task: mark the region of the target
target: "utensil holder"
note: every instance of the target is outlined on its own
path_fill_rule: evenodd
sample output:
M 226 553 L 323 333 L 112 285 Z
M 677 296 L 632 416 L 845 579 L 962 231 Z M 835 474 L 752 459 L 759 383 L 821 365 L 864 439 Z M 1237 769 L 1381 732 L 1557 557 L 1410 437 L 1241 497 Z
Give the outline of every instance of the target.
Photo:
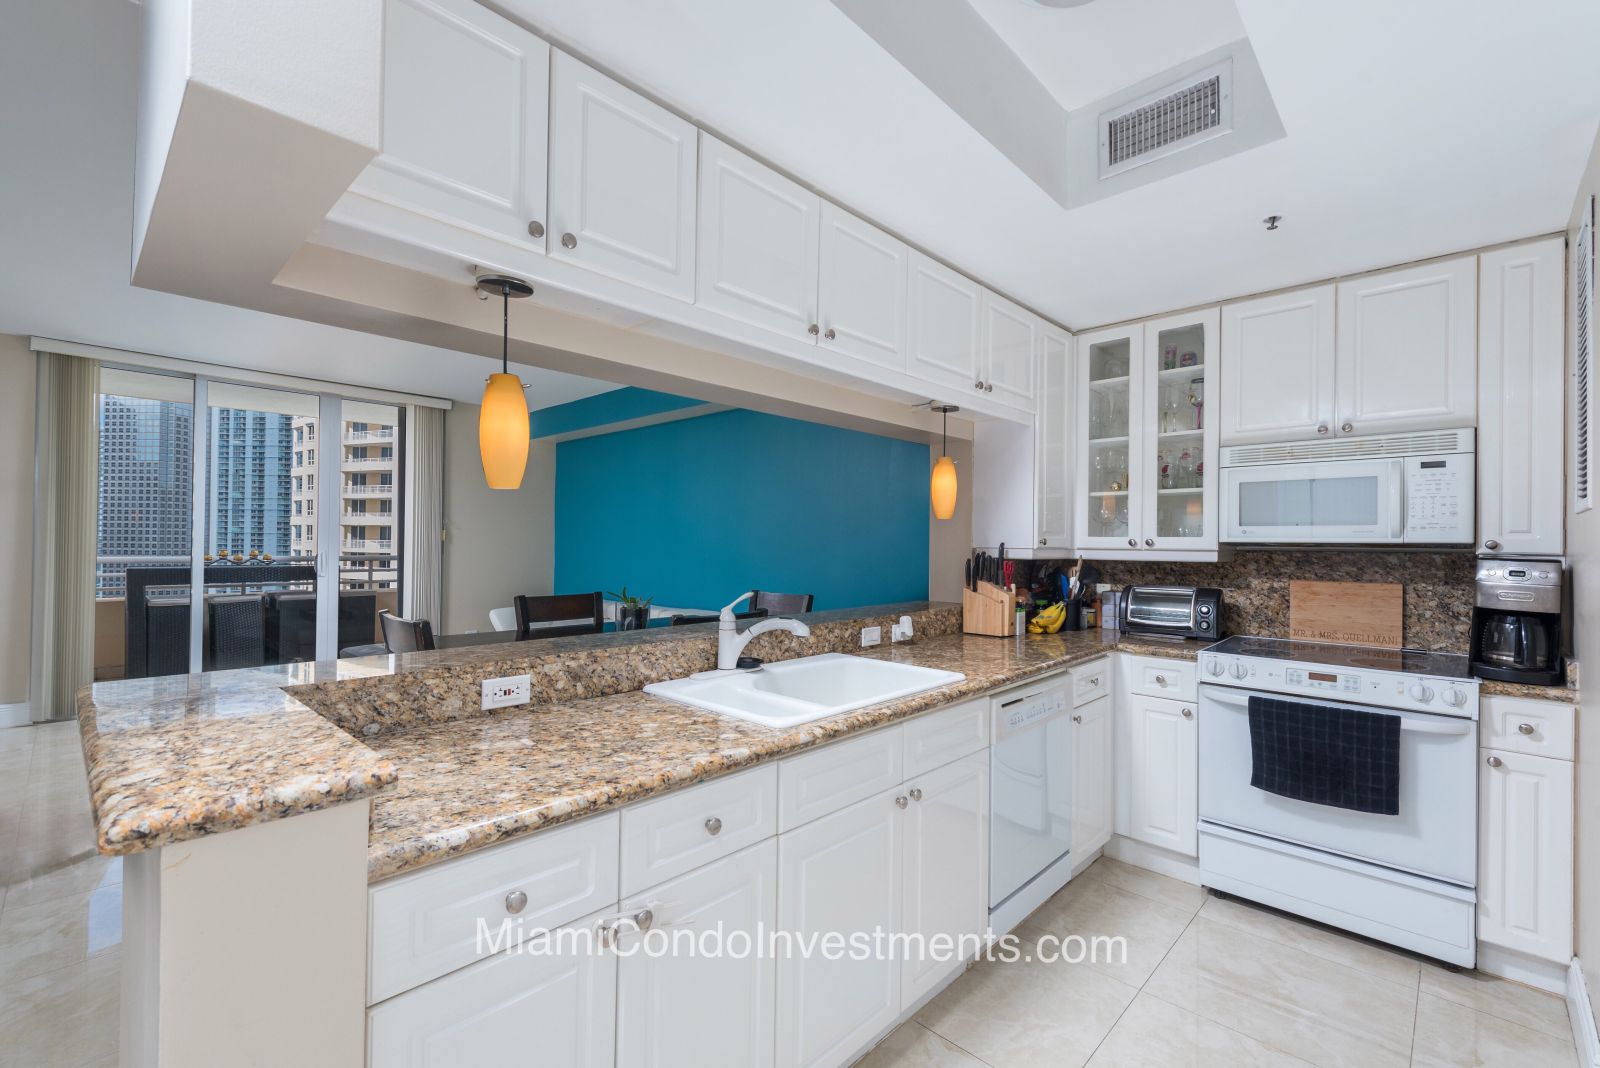
M 987 582 L 979 581 L 976 591 L 963 587 L 963 631 L 969 634 L 1004 637 L 1014 635 L 1017 599 L 1016 595 L 1004 588 Z

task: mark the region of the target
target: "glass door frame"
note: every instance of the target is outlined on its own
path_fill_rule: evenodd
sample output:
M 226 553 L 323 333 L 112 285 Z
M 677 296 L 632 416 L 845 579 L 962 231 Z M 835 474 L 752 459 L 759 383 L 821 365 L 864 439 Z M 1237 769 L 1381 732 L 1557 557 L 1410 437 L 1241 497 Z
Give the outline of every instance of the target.
M 1072 512 L 1076 529 L 1074 543 L 1077 549 L 1119 550 L 1125 553 L 1138 548 L 1137 536 L 1142 529 L 1143 494 L 1139 487 L 1138 477 L 1143 472 L 1142 437 L 1138 425 L 1142 410 L 1142 387 L 1144 356 L 1143 325 L 1134 323 L 1078 335 L 1075 340 L 1077 374 L 1075 396 L 1078 431 L 1075 450 L 1076 474 Z M 1128 514 L 1127 537 L 1089 534 L 1090 512 L 1095 492 L 1089 489 L 1094 446 L 1090 444 L 1093 427 L 1091 407 L 1094 402 L 1092 383 L 1092 361 L 1094 347 L 1120 341 L 1128 342 L 1128 439 L 1126 443 L 1129 486 L 1125 488 Z
M 1216 418 L 1219 389 L 1218 378 L 1220 310 L 1214 307 L 1145 321 L 1143 364 L 1146 388 L 1141 402 L 1143 418 L 1141 461 L 1148 466 L 1143 471 L 1140 547 L 1153 551 L 1214 550 L 1219 547 L 1219 431 Z M 1159 481 L 1148 467 L 1159 453 L 1161 373 L 1159 364 L 1162 332 L 1193 327 L 1200 327 L 1203 337 L 1203 357 L 1199 366 L 1177 369 L 1204 375 L 1203 412 L 1206 416 L 1200 437 L 1203 472 L 1200 489 L 1202 536 L 1162 536 L 1159 531 Z

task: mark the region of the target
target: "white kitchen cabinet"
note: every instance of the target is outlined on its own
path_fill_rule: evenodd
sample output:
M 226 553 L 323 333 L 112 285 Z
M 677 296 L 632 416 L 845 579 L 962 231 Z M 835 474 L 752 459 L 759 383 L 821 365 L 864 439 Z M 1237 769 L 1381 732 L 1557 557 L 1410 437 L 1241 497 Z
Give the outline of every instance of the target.
M 1198 808 L 1197 783 L 1198 740 L 1196 705 L 1192 702 L 1131 695 L 1127 698 L 1129 807 L 1128 836 L 1139 841 L 1190 856 L 1196 856 Z
M 980 379 L 979 323 L 983 294 L 982 286 L 914 249 L 909 251 L 907 357 L 907 372 L 950 391 L 944 400 L 954 400 L 975 390 Z
M 1215 308 L 1085 334 L 1077 339 L 1076 406 L 1076 549 L 1105 551 L 1106 555 L 1194 558 L 1183 554 L 1215 553 L 1218 547 L 1218 436 L 1215 418 L 1217 386 L 1213 365 L 1219 318 Z
M 1335 427 L 1335 285 L 1328 284 L 1226 305 L 1221 309 L 1221 398 L 1218 411 L 1220 445 L 1273 442 L 1333 436 Z
M 1484 253 L 1479 262 L 1478 388 L 1478 547 L 1480 552 L 1543 556 L 1564 554 L 1564 443 L 1563 439 L 1565 246 L 1561 237 Z
M 973 952 L 988 920 L 989 755 L 985 750 L 908 779 L 901 794 L 908 799 L 904 840 L 904 901 L 901 931 L 920 938 L 929 951 L 909 954 L 901 963 L 900 1006 L 907 1010 L 965 964 L 961 951 Z
M 782 835 L 779 840 L 779 928 L 799 938 L 900 929 L 903 895 L 903 811 L 896 801 L 905 798 L 904 788 L 897 786 Z M 854 961 L 846 953 L 834 959 L 820 953 L 784 955 L 777 963 L 777 1064 L 783 1068 L 842 1065 L 900 1015 L 900 964 L 887 954 Z
M 706 133 L 700 134 L 697 289 L 697 304 L 804 341 L 814 340 L 818 333 L 817 298 L 821 205 L 818 195 Z
M 1076 866 L 1109 841 L 1113 827 L 1113 743 L 1114 721 L 1112 696 L 1107 693 L 1074 709 L 1072 836 L 1071 852 Z
M 765 1068 L 773 1063 L 776 960 L 763 953 L 713 955 L 686 949 L 659 956 L 636 951 L 646 934 L 625 929 L 619 937 L 616 1064 L 621 1068 L 639 1068 L 693 1064 L 716 1068 Z M 777 903 L 777 839 L 769 839 L 623 901 L 623 916 L 650 914 L 649 928 L 664 931 L 667 938 L 695 937 L 721 929 L 724 937 L 742 931 L 755 947 L 764 932 L 775 930 Z
M 980 318 L 980 340 L 983 392 L 996 400 L 1016 408 L 1029 411 L 1034 409 L 1034 368 L 1038 345 L 1038 333 L 1043 324 L 1035 315 L 997 294 L 984 289 Z
M 1037 543 L 1040 548 L 1069 548 L 1072 534 L 1070 481 L 1071 477 L 1069 423 L 1072 338 L 1064 332 L 1045 324 L 1040 333 L 1038 368 L 1037 408 L 1035 413 L 1037 498 L 1036 515 Z
M 547 139 L 550 46 L 540 38 L 469 0 L 385 0 L 381 152 L 351 186 L 357 193 L 526 248 L 545 250 Z
M 1478 937 L 1481 942 L 1512 949 L 1566 966 L 1573 953 L 1573 877 L 1574 767 L 1570 761 L 1483 748 L 1480 752 L 1480 835 L 1478 891 Z
M 909 250 L 904 243 L 832 203 L 822 203 L 819 272 L 820 336 L 818 342 L 818 358 L 823 362 L 848 368 L 848 362 L 830 358 L 833 353 L 897 371 L 906 370 L 906 303 Z
M 548 248 L 551 255 L 684 301 L 695 299 L 697 129 L 694 125 L 559 50 L 553 56 L 551 79 Z M 460 92 L 450 94 L 459 111 Z
M 1369 435 L 1475 425 L 1477 415 L 1476 322 L 1477 312 L 1476 257 L 1467 257 L 1364 276 L 1338 283 L 1337 299 L 1335 431 L 1341 435 Z
M 452 1068 L 463 1065 L 510 1065 L 530 1062 L 574 1068 L 609 1068 L 614 1063 L 617 956 L 608 950 L 590 949 L 591 943 L 566 945 L 561 953 L 504 952 L 385 1001 L 368 1011 L 368 1068 Z M 609 912 L 592 915 L 567 929 L 593 932 L 610 918 Z

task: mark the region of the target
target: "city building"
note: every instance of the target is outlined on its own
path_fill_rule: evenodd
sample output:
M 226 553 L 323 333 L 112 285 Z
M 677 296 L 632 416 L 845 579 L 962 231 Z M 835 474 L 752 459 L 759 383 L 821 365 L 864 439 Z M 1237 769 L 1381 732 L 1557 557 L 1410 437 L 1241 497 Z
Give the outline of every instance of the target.
M 190 460 L 193 434 L 192 405 L 175 401 L 101 394 L 98 401 L 99 465 L 96 595 L 102 598 L 122 596 L 125 588 L 125 571 L 130 558 L 184 557 L 189 553 L 192 489 Z

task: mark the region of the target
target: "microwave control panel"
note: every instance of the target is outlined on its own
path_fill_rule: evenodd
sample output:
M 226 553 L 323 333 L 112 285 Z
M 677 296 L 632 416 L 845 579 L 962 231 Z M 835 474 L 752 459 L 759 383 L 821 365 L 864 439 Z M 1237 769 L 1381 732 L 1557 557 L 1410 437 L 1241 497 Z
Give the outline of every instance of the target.
M 1475 504 L 1474 470 L 1470 453 L 1441 456 L 1408 457 L 1405 461 L 1405 541 L 1412 543 L 1470 543 L 1474 540 Z

